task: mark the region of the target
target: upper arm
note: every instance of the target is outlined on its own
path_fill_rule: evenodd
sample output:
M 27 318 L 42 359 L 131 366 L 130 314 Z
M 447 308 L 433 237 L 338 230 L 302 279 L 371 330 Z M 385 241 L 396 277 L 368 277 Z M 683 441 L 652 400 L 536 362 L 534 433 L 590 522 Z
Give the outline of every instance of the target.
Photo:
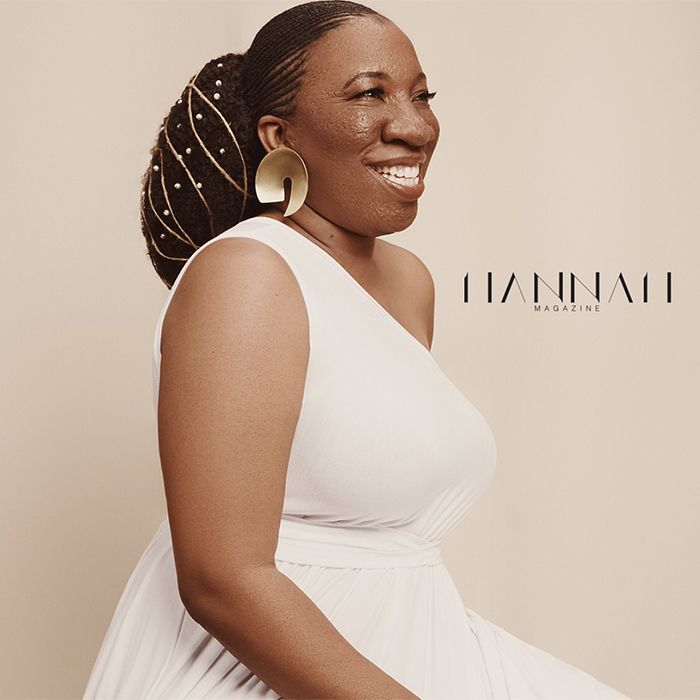
M 289 266 L 275 250 L 254 239 L 230 238 L 212 243 L 191 261 L 172 298 L 163 323 L 161 373 L 158 408 L 158 430 L 160 454 L 179 590 L 183 598 L 235 584 L 236 576 L 247 568 L 274 563 L 291 446 L 301 407 L 309 353 L 308 320 L 302 293 Z

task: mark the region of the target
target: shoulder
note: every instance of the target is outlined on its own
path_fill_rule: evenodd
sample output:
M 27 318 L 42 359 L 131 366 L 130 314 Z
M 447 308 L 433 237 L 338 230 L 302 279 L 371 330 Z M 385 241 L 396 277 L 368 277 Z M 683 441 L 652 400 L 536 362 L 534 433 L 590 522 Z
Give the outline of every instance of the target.
M 415 290 L 418 300 L 431 307 L 434 303 L 435 293 L 435 287 L 433 278 L 429 269 L 419 256 L 407 249 L 395 244 L 381 240 L 382 253 L 391 269 L 397 276 L 406 289 Z
M 282 255 L 268 243 L 245 235 L 227 236 L 210 242 L 200 250 L 195 251 L 183 276 L 180 286 L 187 284 L 191 286 L 196 283 L 225 283 L 234 271 L 254 281 L 257 272 L 270 276 L 283 276 L 290 280 L 295 278 Z
M 282 292 L 293 293 L 298 284 L 295 276 L 283 256 L 268 243 L 246 236 L 228 236 L 211 242 L 202 249 L 197 251 L 189 262 L 177 289 L 173 296 L 173 302 L 177 295 L 190 297 L 234 290 L 237 297 L 253 294 L 267 296 Z
M 233 324 L 250 331 L 253 326 L 285 324 L 277 327 L 281 333 L 296 327 L 305 330 L 306 311 L 301 290 L 295 276 L 283 256 L 267 243 L 245 236 L 228 236 L 212 242 L 194 253 L 184 270 L 172 297 L 163 325 L 163 346 L 167 341 L 168 332 L 178 326 L 178 337 L 185 328 L 202 330 L 204 324 L 225 333 L 230 332 Z
M 396 306 L 405 306 L 405 312 L 407 316 L 418 315 L 430 348 L 433 339 L 435 310 L 435 290 L 433 278 L 427 266 L 416 254 L 400 246 L 384 241 L 379 241 L 382 259 L 396 296 L 400 301 Z

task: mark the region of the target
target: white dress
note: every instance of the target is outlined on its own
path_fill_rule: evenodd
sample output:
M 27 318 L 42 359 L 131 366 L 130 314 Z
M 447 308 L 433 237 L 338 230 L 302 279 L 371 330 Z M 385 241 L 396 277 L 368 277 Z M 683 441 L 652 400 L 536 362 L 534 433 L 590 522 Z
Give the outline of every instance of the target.
M 154 402 L 157 407 L 160 366 L 160 333 L 167 306 L 190 262 L 199 251 L 225 237 L 245 235 L 273 248 L 284 258 L 299 282 L 309 319 L 310 353 L 301 411 L 291 449 L 276 560 L 279 569 L 301 588 L 358 651 L 424 700 L 545 699 L 554 700 L 630 699 L 582 670 L 518 638 L 466 607 L 441 557 L 440 541 L 461 521 L 492 482 L 496 461 L 494 436 L 481 414 L 444 374 L 429 351 L 387 311 L 328 253 L 281 221 L 258 216 L 243 221 L 200 247 L 184 266 L 168 295 L 157 324 L 153 347 Z M 179 597 L 167 516 L 143 553 L 120 598 L 85 689 L 84 699 L 281 698 L 188 615 Z

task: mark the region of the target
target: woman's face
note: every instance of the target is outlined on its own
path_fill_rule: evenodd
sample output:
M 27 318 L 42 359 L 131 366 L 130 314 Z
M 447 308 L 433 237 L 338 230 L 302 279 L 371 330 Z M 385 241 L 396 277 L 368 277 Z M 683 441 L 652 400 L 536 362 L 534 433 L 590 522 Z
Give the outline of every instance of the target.
M 287 129 L 287 145 L 297 151 L 305 161 L 309 175 L 309 189 L 305 203 L 326 219 L 343 228 L 359 234 L 376 236 L 402 230 L 412 224 L 417 212 L 417 200 L 424 187 L 423 180 L 439 136 L 439 123 L 427 99 L 428 85 L 411 42 L 392 22 L 364 16 L 351 19 L 324 35 L 310 49 L 296 102 L 296 112 Z M 400 184 L 399 177 L 387 178 L 378 172 L 382 165 L 397 159 L 408 166 L 398 170 L 408 184 Z M 375 75 L 359 75 L 368 72 Z

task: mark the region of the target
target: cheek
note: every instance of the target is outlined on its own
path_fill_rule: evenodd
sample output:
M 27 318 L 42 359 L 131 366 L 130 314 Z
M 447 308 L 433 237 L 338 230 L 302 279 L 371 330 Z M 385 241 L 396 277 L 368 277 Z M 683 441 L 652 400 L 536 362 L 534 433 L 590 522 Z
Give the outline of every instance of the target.
M 299 141 L 312 163 L 321 173 L 331 167 L 336 167 L 342 164 L 348 165 L 348 158 L 355 158 L 359 167 L 361 166 L 360 159 L 376 138 L 376 129 L 375 120 L 365 112 L 346 110 L 340 113 L 326 114 L 319 110 L 313 117 L 306 122 L 301 132 Z

